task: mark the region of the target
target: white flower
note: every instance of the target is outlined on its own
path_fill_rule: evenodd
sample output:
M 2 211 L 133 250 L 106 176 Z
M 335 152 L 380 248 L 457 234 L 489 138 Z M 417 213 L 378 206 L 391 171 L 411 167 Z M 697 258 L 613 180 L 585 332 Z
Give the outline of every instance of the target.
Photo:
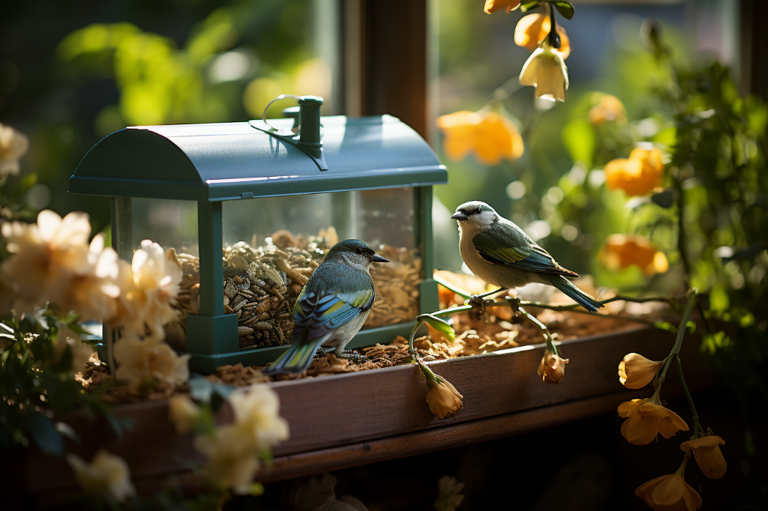
M 148 328 L 152 335 L 160 339 L 164 338 L 163 326 L 177 318 L 177 311 L 170 306 L 178 293 L 181 276 L 181 271 L 178 265 L 167 260 L 161 246 L 148 240 L 143 240 L 140 250 L 135 251 L 131 266 L 120 260 L 117 280 L 121 291 L 120 298 L 121 309 L 112 323 L 143 336 Z
M 71 361 L 70 372 L 75 373 L 80 371 L 85 365 L 93 352 L 92 347 L 82 342 L 77 334 L 67 327 L 62 326 L 55 341 L 53 363 L 58 363 L 64 355 L 68 346 L 70 348 L 71 356 Z
M 519 77 L 520 85 L 536 86 L 535 97 L 555 101 L 565 101 L 565 93 L 569 86 L 567 68 L 560 53 L 545 42 L 531 54 L 523 66 Z
M 25 155 L 28 149 L 29 143 L 27 137 L 13 128 L 0 123 L 0 178 L 4 177 L 10 174 L 17 175 L 19 172 L 19 159 Z
M 132 389 L 136 390 L 142 385 L 157 380 L 161 386 L 168 386 L 172 387 L 185 382 L 189 379 L 188 359 L 191 358 L 189 354 L 180 357 L 172 348 L 163 342 L 149 339 L 141 340 L 134 334 L 130 334 L 126 337 L 122 337 L 115 345 L 114 352 L 115 361 L 119 364 L 115 375 L 117 379 L 128 383 Z
M 26 224 L 18 222 L 6 223 L 2 225 L 2 232 L 8 242 L 6 248 L 12 255 L 3 263 L 2 268 L 7 283 L 19 297 L 18 307 L 24 311 L 30 311 L 36 305 L 49 301 L 57 304 L 61 303 L 74 276 L 89 273 L 89 257 L 88 240 L 91 229 L 87 213 L 73 212 L 62 218 L 53 211 L 45 210 L 38 215 L 38 224 Z
M 289 430 L 287 421 L 279 416 L 279 396 L 268 385 L 255 385 L 246 390 L 239 390 L 232 393 L 228 399 L 234 413 L 236 423 L 244 425 L 253 437 L 253 446 L 257 451 L 270 450 L 273 446 L 289 437 Z
M 457 507 L 459 507 L 465 497 L 459 493 L 464 489 L 465 484 L 457 482 L 456 477 L 444 476 L 440 478 L 438 484 L 439 488 L 438 492 L 438 496 L 434 504 L 435 511 L 455 511 Z
M 130 495 L 134 494 L 135 490 L 130 480 L 130 472 L 127 464 L 121 457 L 113 455 L 102 449 L 96 455 L 89 464 L 77 456 L 70 453 L 66 455 L 66 460 L 74 471 L 79 484 L 86 491 L 99 494 L 110 493 L 117 501 L 122 502 Z

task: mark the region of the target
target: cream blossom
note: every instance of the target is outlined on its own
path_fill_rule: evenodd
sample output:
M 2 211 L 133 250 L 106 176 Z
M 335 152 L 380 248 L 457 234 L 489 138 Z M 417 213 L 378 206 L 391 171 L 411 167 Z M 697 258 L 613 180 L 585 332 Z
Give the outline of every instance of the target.
M 81 487 L 88 492 L 100 494 L 108 493 L 118 501 L 122 502 L 129 496 L 135 494 L 135 490 L 130 480 L 130 472 L 127 464 L 121 457 L 111 454 L 102 448 L 89 463 L 71 453 L 67 454 L 66 461 L 72 468 Z
M 89 266 L 87 272 L 75 275 L 72 280 L 67 293 L 62 298 L 60 306 L 63 310 L 71 310 L 77 312 L 83 321 L 92 320 L 106 321 L 116 314 L 120 289 L 116 283 L 119 267 L 117 254 L 113 248 L 104 246 L 104 234 L 100 233 L 95 236 L 90 245 L 88 255 Z
M 136 334 L 129 334 L 121 339 L 115 344 L 114 357 L 118 365 L 116 376 L 118 380 L 126 381 L 134 391 L 143 385 L 157 380 L 161 386 L 173 387 L 189 380 L 188 362 L 190 354 L 180 356 L 169 346 L 165 342 L 148 339 L 142 340 Z
M 62 326 L 59 331 L 54 346 L 54 355 L 53 359 L 54 363 L 58 363 L 64 355 L 68 347 L 70 349 L 71 359 L 70 372 L 75 373 L 80 371 L 85 365 L 93 352 L 92 347 L 82 342 L 77 334 L 69 328 Z
M 438 496 L 434 504 L 435 511 L 455 511 L 463 501 L 464 497 L 460 492 L 464 489 L 465 483 L 457 482 L 456 477 L 442 476 L 438 482 Z
M 536 87 L 535 97 L 555 101 L 565 101 L 566 94 L 569 84 L 567 68 L 561 54 L 544 41 L 541 46 L 532 53 L 524 64 L 519 76 L 520 85 L 532 86 Z
M 250 442 L 249 434 L 241 424 L 229 424 L 217 427 L 214 436 L 202 435 L 196 435 L 194 442 L 195 448 L 208 457 L 208 463 L 205 470 L 211 482 L 218 487 L 231 488 L 236 494 L 247 494 L 259 464 L 257 457 Z
M 4 177 L 10 174 L 17 175 L 19 172 L 19 159 L 25 155 L 28 149 L 29 142 L 27 137 L 12 127 L 0 123 L 0 178 Z
M 287 421 L 279 415 L 280 400 L 276 392 L 266 385 L 254 385 L 248 389 L 234 392 L 230 395 L 228 401 L 234 413 L 236 423 L 242 425 L 252 436 L 253 447 L 258 451 L 269 450 L 275 445 L 289 438 L 289 429 Z
M 170 306 L 178 293 L 181 276 L 181 271 L 178 265 L 168 260 L 161 246 L 149 240 L 144 240 L 141 244 L 141 248 L 135 252 L 130 266 L 126 261 L 120 261 L 117 282 L 121 291 L 117 316 L 110 322 L 114 325 L 119 326 L 143 336 L 149 328 L 150 335 L 162 340 L 164 337 L 163 326 L 177 318 L 177 312 Z
M 237 390 L 227 398 L 234 413 L 235 422 L 217 427 L 212 435 L 197 434 L 194 441 L 195 449 L 209 457 L 209 463 L 206 469 L 210 479 L 215 485 L 226 488 L 231 488 L 237 493 L 247 493 L 258 466 L 258 456 L 264 452 L 269 452 L 275 444 L 288 438 L 289 434 L 287 421 L 279 416 L 279 397 L 272 389 L 265 385 L 255 385 L 246 390 Z
M 2 232 L 7 241 L 7 249 L 12 255 L 1 265 L 6 282 L 18 296 L 17 307 L 23 311 L 30 311 L 37 305 L 50 301 L 57 304 L 61 303 L 74 276 L 87 274 L 90 268 L 88 242 L 91 229 L 87 213 L 73 212 L 62 218 L 53 211 L 45 210 L 38 214 L 37 224 L 28 224 L 17 222 L 10 222 L 2 225 Z
M 185 395 L 174 395 L 168 400 L 169 416 L 174 425 L 177 432 L 182 434 L 193 430 L 197 421 L 201 416 L 201 410 L 190 398 Z

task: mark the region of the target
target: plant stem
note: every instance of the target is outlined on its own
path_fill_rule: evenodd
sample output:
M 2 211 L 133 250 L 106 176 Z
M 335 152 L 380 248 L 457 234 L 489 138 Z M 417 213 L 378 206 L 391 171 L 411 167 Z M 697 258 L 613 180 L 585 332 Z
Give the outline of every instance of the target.
M 417 323 L 413 329 L 410 335 L 409 342 L 409 350 L 412 355 L 416 354 L 415 353 L 415 350 L 414 345 L 415 335 L 419 329 L 419 328 L 425 323 L 421 321 L 417 321 Z
M 686 333 L 686 326 L 696 302 L 698 292 L 697 288 L 690 288 L 688 302 L 677 333 L 676 341 L 667 359 L 667 361 L 660 376 L 658 385 L 661 386 L 665 380 L 666 374 L 671 364 L 673 358 L 677 356 L 681 348 L 685 333 Z
M 551 334 L 546 326 L 533 315 L 524 310 L 522 307 L 518 306 L 518 311 L 530 321 L 540 328 L 546 340 L 547 349 L 556 355 L 560 356 L 560 354 L 557 348 L 554 344 Z
M 678 168 L 678 175 L 675 180 L 675 186 L 677 191 L 678 221 L 678 226 L 677 248 L 684 268 L 683 283 L 684 287 L 689 287 L 691 278 L 691 267 L 686 250 L 686 239 L 684 217 L 684 209 L 685 205 L 681 174 L 683 169 Z
M 679 355 L 675 352 L 674 356 L 677 366 L 681 384 L 692 414 L 692 418 L 694 422 L 694 431 L 693 435 L 694 439 L 698 438 L 699 428 L 700 430 L 699 417 L 690 392 L 686 384 Z

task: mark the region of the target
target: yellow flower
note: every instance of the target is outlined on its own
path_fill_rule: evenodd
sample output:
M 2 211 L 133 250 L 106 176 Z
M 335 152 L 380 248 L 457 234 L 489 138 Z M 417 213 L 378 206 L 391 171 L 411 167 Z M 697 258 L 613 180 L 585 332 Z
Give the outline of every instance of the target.
M 436 123 L 444 135 L 443 149 L 448 157 L 457 161 L 464 159 L 470 153 L 474 153 L 475 157 L 482 163 L 489 166 L 496 165 L 504 158 L 513 160 L 522 156 L 524 149 L 522 138 L 514 124 L 500 113 L 485 109 L 477 112 L 461 111 L 439 117 Z
M 550 46 L 545 41 L 542 46 L 535 50 L 524 64 L 520 74 L 519 79 L 521 85 L 533 86 L 536 88 L 535 97 L 555 101 L 565 101 L 565 97 L 569 84 L 567 69 L 561 54 Z
M 537 13 L 525 16 L 520 19 L 515 29 L 514 38 L 516 45 L 527 48 L 530 51 L 534 51 L 539 45 L 548 35 L 551 29 L 551 21 L 549 16 Z M 561 40 L 561 48 L 553 50 L 560 54 L 563 60 L 567 59 L 570 53 L 570 43 L 565 30 L 562 25 L 558 24 L 556 30 Z
M 135 490 L 130 480 L 130 472 L 127 464 L 120 456 L 112 455 L 102 448 L 88 464 L 76 455 L 70 453 L 66 455 L 66 460 L 74 471 L 78 482 L 83 489 L 89 492 L 100 494 L 107 493 L 111 494 L 117 501 L 122 502 L 130 495 L 134 494 Z
M 92 347 L 82 342 L 77 334 L 67 327 L 61 326 L 54 345 L 54 363 L 58 363 L 64 355 L 67 348 L 70 348 L 71 358 L 70 372 L 73 373 L 79 372 L 85 365 L 93 352 Z
M 537 370 L 537 375 L 542 376 L 542 380 L 546 383 L 557 384 L 563 379 L 565 371 L 565 365 L 569 364 L 569 359 L 564 359 L 548 350 L 545 350 L 545 353 L 541 361 Z
M 491 14 L 501 9 L 505 9 L 507 14 L 519 7 L 521 0 L 486 0 L 484 7 L 484 12 Z
M 645 445 L 656 439 L 659 433 L 668 440 L 679 430 L 688 431 L 688 426 L 679 416 L 672 411 L 662 406 L 658 398 L 658 394 L 654 394 L 653 398 L 636 399 L 620 404 L 618 408 L 619 417 L 626 418 L 621 428 L 621 433 L 629 443 L 636 445 Z
M 116 373 L 116 379 L 128 382 L 132 390 L 137 390 L 140 386 L 157 380 L 161 386 L 168 386 L 172 387 L 188 381 L 189 377 L 188 362 L 189 354 L 180 357 L 172 348 L 163 342 L 149 339 L 141 340 L 134 334 L 120 339 L 115 345 L 114 356 L 118 366 Z
M 668 261 L 663 252 L 657 250 L 654 244 L 644 237 L 640 236 L 628 236 L 620 234 L 615 234 L 608 237 L 599 254 L 598 259 L 605 267 L 612 271 L 617 271 L 633 265 L 638 266 L 647 277 L 657 273 L 665 273 L 668 269 Z
M 252 436 L 253 448 L 259 451 L 269 450 L 275 445 L 289 438 L 289 427 L 287 421 L 279 415 L 280 401 L 276 392 L 266 385 L 254 385 L 245 390 L 241 390 L 234 392 L 229 396 L 228 400 L 234 414 L 236 422 L 244 427 Z
M 38 214 L 37 224 L 28 224 L 16 222 L 2 224 L 2 232 L 7 240 L 7 249 L 12 255 L 3 263 L 2 268 L 6 281 L 18 296 L 16 307 L 20 311 L 31 311 L 35 306 L 49 301 L 55 304 L 61 304 L 69 286 L 75 275 L 87 274 L 90 269 L 88 249 L 88 240 L 91 229 L 88 217 L 85 213 L 73 212 L 62 218 L 53 211 L 45 210 Z
M 624 105 L 619 99 L 612 95 L 607 94 L 603 94 L 600 98 L 599 102 L 592 107 L 588 112 L 588 116 L 591 122 L 596 125 L 600 125 L 606 121 L 612 121 L 619 125 L 626 124 L 627 120 L 626 110 Z
M 625 356 L 619 365 L 618 372 L 621 384 L 630 389 L 638 389 L 643 387 L 652 381 L 656 374 L 662 367 L 664 361 L 652 361 L 636 353 L 630 353 Z
M 143 240 L 140 249 L 135 252 L 131 265 L 124 261 L 119 261 L 118 284 L 121 291 L 119 309 L 117 315 L 110 323 L 114 326 L 119 326 L 143 336 L 148 328 L 152 336 L 162 340 L 165 334 L 162 327 L 177 318 L 177 311 L 170 306 L 178 293 L 181 274 L 179 266 L 165 257 L 165 253 L 161 246 L 148 240 Z
M 193 430 L 197 421 L 201 415 L 201 410 L 190 398 L 185 395 L 174 395 L 168 400 L 169 416 L 174 425 L 177 432 L 182 434 Z
M 725 444 L 724 440 L 719 436 L 713 435 L 709 435 L 694 440 L 690 440 L 685 442 L 681 445 L 681 449 L 686 452 L 693 450 L 697 464 L 705 476 L 711 479 L 721 479 L 725 474 L 727 465 L 719 446 Z
M 441 419 L 449 418 L 460 412 L 463 408 L 462 396 L 451 383 L 439 376 L 435 375 L 434 381 L 427 376 L 427 382 L 429 389 L 426 398 L 430 411 Z
M 194 442 L 195 448 L 208 457 L 208 464 L 205 470 L 212 483 L 220 488 L 231 488 L 236 494 L 247 494 L 259 465 L 251 441 L 250 433 L 242 424 L 228 424 L 216 428 L 214 436 L 202 435 L 196 435 Z
M 689 485 L 684 481 L 684 471 L 686 463 L 685 460 L 680 468 L 673 474 L 659 477 L 643 484 L 635 490 L 635 494 L 644 500 L 647 505 L 655 510 L 674 511 L 694 511 L 702 506 L 702 500 L 699 494 Z
M 661 185 L 665 167 L 660 149 L 655 148 L 648 150 L 640 148 L 634 148 L 630 154 L 629 159 L 614 159 L 605 166 L 604 171 L 607 186 L 611 189 L 623 189 L 628 196 L 646 195 Z
M 25 155 L 28 149 L 29 143 L 27 137 L 13 128 L 0 123 L 0 178 L 4 177 L 10 174 L 17 175 L 19 172 L 19 159 Z

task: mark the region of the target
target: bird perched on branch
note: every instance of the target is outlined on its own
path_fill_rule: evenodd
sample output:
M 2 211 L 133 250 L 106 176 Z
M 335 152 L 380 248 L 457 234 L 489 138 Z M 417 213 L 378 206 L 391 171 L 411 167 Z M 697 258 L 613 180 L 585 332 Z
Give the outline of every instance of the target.
M 316 352 L 321 346 L 334 347 L 336 356 L 342 358 L 355 358 L 344 353 L 344 348 L 362 327 L 375 301 L 375 291 L 369 268 L 372 262 L 390 262 L 383 257 L 376 254 L 372 248 L 362 241 L 355 239 L 347 239 L 338 243 L 328 251 L 325 259 L 314 271 L 304 287 L 294 306 L 295 325 L 291 335 L 289 349 L 262 372 L 270 375 L 282 373 L 300 373 L 308 368 Z
M 472 272 L 488 283 L 503 288 L 474 298 L 479 298 L 511 288 L 524 286 L 530 283 L 541 283 L 553 286 L 565 294 L 586 309 L 594 312 L 603 305 L 579 289 L 566 279 L 577 278 L 578 274 L 559 265 L 548 252 L 539 246 L 514 223 L 502 217 L 488 204 L 478 201 L 470 201 L 459 206 L 451 218 L 457 220 L 460 232 L 460 250 L 462 258 Z

